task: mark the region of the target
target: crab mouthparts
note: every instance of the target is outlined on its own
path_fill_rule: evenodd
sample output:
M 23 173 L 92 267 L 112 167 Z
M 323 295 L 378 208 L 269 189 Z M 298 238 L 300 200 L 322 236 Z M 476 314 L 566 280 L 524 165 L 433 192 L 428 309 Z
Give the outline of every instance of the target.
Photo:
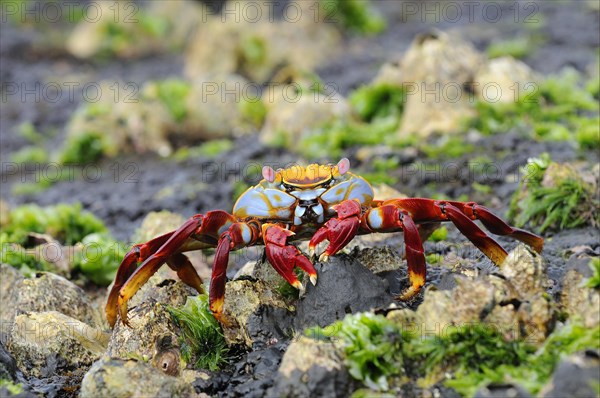
M 296 208 L 294 216 L 294 225 L 300 225 L 304 222 L 308 222 L 315 221 L 321 223 L 324 221 L 324 217 L 323 213 L 324 211 L 323 206 L 319 203 L 317 199 L 313 199 L 305 200 L 300 200 Z

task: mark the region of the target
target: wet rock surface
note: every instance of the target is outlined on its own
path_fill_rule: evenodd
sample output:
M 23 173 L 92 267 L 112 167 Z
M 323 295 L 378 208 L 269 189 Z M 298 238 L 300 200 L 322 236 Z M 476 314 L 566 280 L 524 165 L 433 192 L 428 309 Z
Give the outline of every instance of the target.
M 296 329 L 301 330 L 313 326 L 326 326 L 342 318 L 347 314 L 386 307 L 392 302 L 392 297 L 388 292 L 389 287 L 385 281 L 375 275 L 356 260 L 346 255 L 339 255 L 331 258 L 327 263 L 316 263 L 315 268 L 318 275 L 318 280 L 315 286 L 308 284 L 306 290 L 306 294 L 296 305 L 296 313 L 294 324 Z
M 316 341 L 307 337 L 301 337 L 289 346 L 281 362 L 274 387 L 268 392 L 274 396 L 299 397 L 327 396 L 332 397 L 343 397 L 356 388 L 356 383 L 352 378 L 343 364 L 343 356 L 340 350 L 331 342 Z
M 540 394 L 540 397 L 549 398 L 567 396 L 577 398 L 592 397 L 598 395 L 598 379 L 600 372 L 600 354 L 597 350 L 581 352 L 566 358 L 559 363 L 549 383 Z

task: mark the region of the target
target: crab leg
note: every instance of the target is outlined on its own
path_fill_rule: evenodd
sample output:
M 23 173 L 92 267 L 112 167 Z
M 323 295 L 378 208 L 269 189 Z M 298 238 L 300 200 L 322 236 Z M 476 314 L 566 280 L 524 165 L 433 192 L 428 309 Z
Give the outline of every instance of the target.
M 407 300 L 415 296 L 420 290 L 425 283 L 426 277 L 426 264 L 423 246 L 418 228 L 413 219 L 407 211 L 394 204 L 385 204 L 378 207 L 366 211 L 361 220 L 362 227 L 370 232 L 390 232 L 400 230 L 404 232 L 405 254 L 407 262 L 409 280 L 412 285 L 397 297 L 400 300 Z
M 167 260 L 171 255 L 175 254 L 190 236 L 199 229 L 202 223 L 203 215 L 197 215 L 187 221 L 169 237 L 169 238 L 158 250 L 147 258 L 133 273 L 119 291 L 118 304 L 118 310 L 122 321 L 125 325 L 129 325 L 127 317 L 127 302 Z
M 215 253 L 209 291 L 209 303 L 210 309 L 217 320 L 222 321 L 222 312 L 226 281 L 226 272 L 229 259 L 229 252 L 244 247 L 251 245 L 258 240 L 260 236 L 260 232 L 256 223 L 252 222 L 236 222 L 220 235 Z
M 509 225 L 485 207 L 473 202 L 468 202 L 464 203 L 460 202 L 450 202 L 470 218 L 474 220 L 479 219 L 489 231 L 497 235 L 505 236 L 509 236 L 522 242 L 532 247 L 536 252 L 541 253 L 543 248 L 544 240 L 539 236 L 529 232 Z
M 195 269 L 187 256 L 182 253 L 176 253 L 167 259 L 167 263 L 170 268 L 177 272 L 178 277 L 185 283 L 195 289 L 200 295 L 205 293 L 202 280 Z
M 503 262 L 507 255 L 506 251 L 477 225 L 472 220 L 480 219 L 485 226 L 493 233 L 500 235 L 510 236 L 531 246 L 538 252 L 542 251 L 543 241 L 541 237 L 520 229 L 511 227 L 484 207 L 472 202 L 437 201 L 429 199 L 412 198 L 389 201 L 390 204 L 394 204 L 408 211 L 418 223 L 427 222 L 451 221 L 468 239 L 498 266 Z
M 114 283 L 109 294 L 105 310 L 108 322 L 112 328 L 116 322 L 117 316 L 117 308 L 119 293 L 121 288 L 135 271 L 140 260 L 143 260 L 149 256 L 149 253 L 153 253 L 164 244 L 173 233 L 174 231 L 155 238 L 144 244 L 135 244 L 132 248 L 125 256 L 117 271 Z
M 117 312 L 121 317 L 122 322 L 127 325 L 127 302 L 152 275 L 166 262 L 176 271 L 181 280 L 203 293 L 202 282 L 189 260 L 181 252 L 209 247 L 213 247 L 220 232 L 236 220 L 233 216 L 223 211 L 213 211 L 202 215 L 195 215 L 187 221 L 178 229 L 155 238 L 144 244 L 135 245 L 125 257 L 118 270 L 114 286 L 111 290 L 105 309 L 108 321 L 112 328 L 116 322 Z M 141 265 L 136 267 L 141 260 Z

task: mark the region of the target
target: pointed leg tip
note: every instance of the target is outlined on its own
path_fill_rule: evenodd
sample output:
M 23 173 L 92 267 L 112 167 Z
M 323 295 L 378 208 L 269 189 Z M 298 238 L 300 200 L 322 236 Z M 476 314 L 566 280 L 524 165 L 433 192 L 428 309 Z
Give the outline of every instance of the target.
M 292 285 L 293 287 L 299 290 L 302 290 L 302 285 L 300 281 L 297 280 L 292 283 Z
M 311 282 L 313 286 L 315 286 L 317 282 L 317 275 L 315 274 L 311 275 L 310 276 L 310 282 Z
M 327 262 L 329 258 L 329 255 L 325 253 L 324 253 L 319 256 L 319 262 Z

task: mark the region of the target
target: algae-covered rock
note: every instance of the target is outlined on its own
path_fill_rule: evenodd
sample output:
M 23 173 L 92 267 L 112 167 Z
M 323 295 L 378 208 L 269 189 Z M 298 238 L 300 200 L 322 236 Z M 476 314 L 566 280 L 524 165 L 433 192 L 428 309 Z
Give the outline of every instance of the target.
M 228 74 L 221 71 L 196 76 L 192 81 L 186 101 L 187 115 L 185 122 L 186 128 L 180 131 L 180 135 L 192 140 L 205 139 L 215 139 L 242 135 L 256 131 L 257 127 L 247 121 L 242 109 L 242 104 L 248 101 L 259 101 L 260 94 L 256 92 L 259 88 L 240 75 L 232 73 Z
M 79 396 L 83 398 L 112 397 L 162 397 L 166 398 L 189 397 L 194 396 L 192 385 L 183 379 L 168 375 L 158 370 L 154 367 L 142 361 L 103 358 L 94 363 L 83 379 Z
M 257 2 L 248 7 L 244 2 L 237 0 L 226 3 L 227 12 L 221 16 L 208 16 L 199 27 L 186 52 L 185 65 L 185 75 L 192 78 L 210 73 L 240 73 L 259 83 L 264 83 L 280 68 L 290 65 L 301 70 L 312 70 L 330 56 L 340 38 L 333 24 L 325 23 L 315 18 L 314 2 L 293 2 L 290 12 L 298 16 L 292 20 L 286 19 L 273 19 L 273 10 L 268 3 Z M 250 11 L 249 18 L 243 16 Z
M 491 312 L 496 303 L 494 295 L 494 287 L 488 280 L 468 280 L 465 278 L 457 279 L 457 285 L 454 289 L 440 291 L 429 289 L 425 292 L 423 303 L 417 308 L 417 314 L 423 322 L 423 329 L 436 333 L 441 333 L 450 326 L 482 321 L 487 314 Z
M 14 356 L 18 366 L 27 376 L 46 377 L 56 374 L 65 374 L 90 365 L 104 353 L 108 340 L 108 335 L 103 332 L 75 319 L 55 311 L 35 312 L 17 315 L 8 348 Z
M 285 353 L 278 371 L 276 381 L 269 395 L 290 397 L 313 397 L 317 396 L 338 397 L 346 397 L 359 385 L 353 380 L 344 364 L 343 350 L 330 342 L 314 340 L 303 336 L 292 342 Z

